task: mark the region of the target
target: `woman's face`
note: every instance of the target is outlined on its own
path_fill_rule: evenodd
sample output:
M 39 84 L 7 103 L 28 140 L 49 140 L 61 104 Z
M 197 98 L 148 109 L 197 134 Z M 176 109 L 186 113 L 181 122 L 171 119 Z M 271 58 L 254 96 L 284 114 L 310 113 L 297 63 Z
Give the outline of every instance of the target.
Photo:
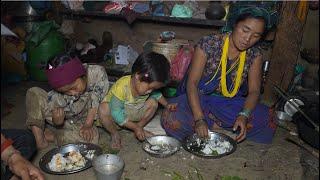
M 140 79 L 139 75 L 136 74 L 135 79 L 136 77 L 135 81 L 134 86 L 135 84 L 135 89 L 137 93 L 139 96 L 144 95 L 150 94 L 153 91 L 157 89 L 159 89 L 165 86 L 165 84 L 161 82 L 156 81 L 149 83 L 142 81 Z
M 247 18 L 244 20 L 240 21 L 236 24 L 232 33 L 232 40 L 235 47 L 240 51 L 246 50 L 247 49 L 251 47 L 260 40 L 264 31 L 265 23 L 266 22 L 262 19 L 251 18 Z
M 75 81 L 70 84 L 64 86 L 57 89 L 55 90 L 57 91 L 64 94 L 72 96 L 79 96 L 85 92 L 86 86 L 86 80 L 87 79 L 83 78 L 80 77 L 75 80 Z

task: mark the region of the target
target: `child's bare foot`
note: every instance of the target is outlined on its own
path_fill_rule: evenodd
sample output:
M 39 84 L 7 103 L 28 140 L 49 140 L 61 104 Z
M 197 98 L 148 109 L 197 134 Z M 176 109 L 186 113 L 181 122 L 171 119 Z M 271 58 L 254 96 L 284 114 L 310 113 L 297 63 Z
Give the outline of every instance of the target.
M 49 142 L 54 142 L 55 140 L 55 135 L 50 129 L 46 128 L 44 131 L 44 135 L 45 139 Z
M 145 130 L 144 129 L 145 137 L 150 137 L 155 135 L 151 132 L 146 130 Z
M 121 146 L 121 138 L 119 133 L 115 133 L 111 135 L 111 148 L 115 150 L 120 150 Z

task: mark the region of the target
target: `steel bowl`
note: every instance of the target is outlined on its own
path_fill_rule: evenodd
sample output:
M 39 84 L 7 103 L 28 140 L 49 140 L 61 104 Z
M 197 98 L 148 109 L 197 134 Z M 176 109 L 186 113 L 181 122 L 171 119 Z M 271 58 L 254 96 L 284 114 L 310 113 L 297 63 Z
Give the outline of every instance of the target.
M 224 134 L 216 132 L 209 131 L 209 138 L 207 139 L 199 138 L 197 134 L 194 134 L 188 137 L 183 141 L 182 146 L 185 150 L 197 156 L 207 158 L 220 158 L 231 154 L 236 151 L 237 145 L 237 144 L 235 140 L 228 136 Z M 224 141 L 228 141 L 230 146 L 225 149 L 227 149 L 225 153 L 219 154 L 206 154 L 201 151 L 205 148 L 206 144 L 211 143 L 223 142 Z
M 122 176 L 125 164 L 122 158 L 114 154 L 103 154 L 99 156 L 95 158 L 94 157 L 93 164 L 94 169 L 97 179 L 98 180 L 119 180 L 121 177 Z
M 160 38 L 164 41 L 169 41 L 175 38 L 175 32 L 171 31 L 165 31 L 160 34 Z
M 102 153 L 102 149 L 98 146 L 94 144 L 88 143 L 76 143 L 74 144 L 69 144 L 56 148 L 53 149 L 49 151 L 40 159 L 39 163 L 39 167 L 45 172 L 50 174 L 61 175 L 71 174 L 85 170 L 91 167 L 92 165 L 92 159 L 96 156 L 100 155 Z M 56 172 L 51 170 L 48 165 L 52 158 L 52 157 L 58 153 L 61 153 L 63 156 L 67 154 L 72 151 L 79 151 L 82 156 L 86 159 L 86 163 L 84 167 L 78 169 L 67 171 Z
M 281 125 L 285 124 L 287 122 L 292 121 L 292 117 L 285 112 L 281 111 L 276 111 L 276 115 L 277 123 Z
M 172 137 L 167 136 L 163 135 L 159 135 L 155 136 L 149 137 L 143 142 L 142 146 L 143 150 L 147 152 L 149 154 L 154 157 L 163 158 L 170 156 L 177 152 L 179 149 L 180 151 L 181 144 L 178 140 Z

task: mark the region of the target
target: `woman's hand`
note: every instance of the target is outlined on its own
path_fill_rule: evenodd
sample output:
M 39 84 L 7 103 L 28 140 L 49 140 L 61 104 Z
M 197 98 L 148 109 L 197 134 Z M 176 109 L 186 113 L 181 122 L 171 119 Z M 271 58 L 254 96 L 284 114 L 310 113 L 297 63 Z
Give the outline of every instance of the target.
M 8 161 L 8 165 L 10 170 L 17 176 L 21 177 L 22 180 L 32 180 L 30 179 L 37 180 L 44 180 L 44 177 L 40 170 L 33 165 L 18 153 L 13 154 L 11 157 Z
M 80 136 L 85 140 L 89 142 L 91 142 L 95 136 L 96 135 L 92 125 L 85 124 L 81 126 L 80 131 Z
M 137 138 L 137 139 L 141 141 L 145 139 L 145 133 L 142 127 L 138 126 L 134 129 L 134 133 Z
M 246 138 L 247 130 L 247 117 L 241 115 L 239 116 L 238 116 L 235 122 L 233 127 L 233 131 L 235 131 L 239 128 L 240 128 L 240 132 L 236 138 L 235 140 L 238 142 L 240 142 Z
M 208 138 L 208 127 L 206 121 L 202 119 L 198 120 L 196 120 L 195 123 L 195 131 L 198 136 L 202 138 Z
M 64 121 L 65 116 L 64 109 L 62 108 L 56 108 L 52 110 L 52 120 L 55 125 L 62 125 Z

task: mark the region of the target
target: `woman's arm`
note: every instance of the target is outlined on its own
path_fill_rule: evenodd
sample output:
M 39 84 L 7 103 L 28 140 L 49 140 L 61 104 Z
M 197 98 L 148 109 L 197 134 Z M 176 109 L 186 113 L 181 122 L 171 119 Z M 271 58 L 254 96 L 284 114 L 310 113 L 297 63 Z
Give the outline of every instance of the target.
M 253 63 L 250 68 L 248 76 L 248 95 L 247 97 L 243 108 L 252 111 L 258 103 L 260 94 L 261 78 L 262 57 L 263 56 L 258 56 L 253 62 Z
M 257 104 L 259 100 L 260 91 L 261 79 L 262 56 L 259 56 L 254 59 L 253 63 L 250 68 L 248 76 L 248 95 L 246 99 L 244 104 L 243 109 L 250 112 L 254 109 Z M 243 115 L 239 115 L 236 120 L 234 124 L 233 129 L 234 131 L 240 127 L 240 132 L 236 139 L 239 142 L 245 139 L 247 131 L 246 125 L 247 123 L 247 117 Z
M 195 129 L 197 134 L 202 137 L 207 137 L 208 135 L 208 129 L 207 124 L 203 121 L 204 117 L 203 111 L 202 110 L 200 104 L 198 89 L 198 84 L 202 76 L 203 71 L 206 63 L 206 58 L 207 58 L 204 51 L 198 47 L 197 47 L 194 54 L 193 58 L 191 62 L 191 66 L 189 71 L 187 83 L 187 93 L 188 101 L 192 111 L 195 122 L 196 120 L 196 125 Z
M 80 132 L 80 136 L 84 138 L 87 141 L 91 142 L 95 136 L 95 132 L 93 128 L 93 125 L 95 117 L 97 113 L 97 108 L 91 108 L 88 110 L 88 114 L 86 120 L 82 126 L 81 125 Z

